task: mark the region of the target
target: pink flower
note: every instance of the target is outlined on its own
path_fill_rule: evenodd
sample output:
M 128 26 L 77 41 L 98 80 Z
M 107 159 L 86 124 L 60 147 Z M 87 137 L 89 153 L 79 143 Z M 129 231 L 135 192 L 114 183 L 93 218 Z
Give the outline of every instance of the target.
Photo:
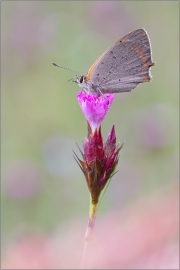
M 100 126 L 102 122 L 106 116 L 112 103 L 114 98 L 114 94 L 102 95 L 104 96 L 96 97 L 98 96 L 87 94 L 87 95 L 83 92 L 81 90 L 77 96 L 78 101 L 83 113 L 84 114 L 86 119 L 90 125 L 91 127 L 92 133 L 94 133 L 95 129 L 99 129 Z
M 116 138 L 114 124 L 104 144 L 101 132 L 101 124 L 108 112 L 114 98 L 114 94 L 103 95 L 99 97 L 95 95 L 85 94 L 84 92 L 80 91 L 77 97 L 80 106 L 85 117 L 87 121 L 88 127 L 88 134 L 83 144 L 83 151 L 80 150 L 82 156 L 81 160 L 74 152 L 75 156 L 74 157 L 85 177 L 88 188 L 91 196 L 89 212 L 89 217 L 88 224 L 85 236 L 85 242 L 89 241 L 91 237 L 96 215 L 100 195 L 102 191 L 108 182 L 115 173 L 119 158 L 119 153 L 123 145 L 116 145 Z

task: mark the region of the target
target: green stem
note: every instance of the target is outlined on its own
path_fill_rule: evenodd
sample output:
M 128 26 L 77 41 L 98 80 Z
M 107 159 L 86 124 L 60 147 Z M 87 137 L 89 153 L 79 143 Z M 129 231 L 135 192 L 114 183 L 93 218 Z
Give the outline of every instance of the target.
M 90 201 L 89 212 L 89 216 L 88 223 L 85 235 L 85 240 L 83 252 L 81 265 L 81 269 L 85 268 L 84 267 L 85 262 L 85 258 L 88 242 L 90 241 L 92 234 L 95 220 L 95 216 L 96 212 L 97 204 L 92 204 L 92 199 L 90 194 Z
M 90 200 L 89 215 L 90 221 L 93 221 L 94 220 L 97 209 L 97 204 L 92 204 L 92 199 L 90 194 Z

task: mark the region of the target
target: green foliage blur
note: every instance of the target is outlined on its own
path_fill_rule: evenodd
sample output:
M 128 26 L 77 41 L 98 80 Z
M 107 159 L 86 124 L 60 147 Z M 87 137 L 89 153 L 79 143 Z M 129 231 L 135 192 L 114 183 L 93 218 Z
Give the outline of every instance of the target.
M 76 70 L 80 73 L 85 75 L 92 64 L 109 46 L 129 32 L 142 27 L 149 33 L 155 65 L 151 70 L 153 79 L 151 83 L 143 83 L 130 93 L 117 94 L 108 115 L 102 125 L 102 135 L 105 140 L 113 124 L 115 124 L 117 141 L 125 143 L 121 153 L 118 168 L 119 172 L 114 176 L 99 210 L 98 217 L 115 209 L 120 212 L 126 205 L 130 205 L 140 197 L 151 197 L 155 192 L 177 184 L 179 160 L 178 150 L 179 146 L 179 32 L 179 15 L 178 2 L 172 1 L 41 1 L 2 1 L 1 6 L 1 64 L 2 68 L 1 79 L 1 129 L 1 168 L 2 190 L 1 194 L 2 212 L 2 243 L 5 248 L 23 234 L 40 231 L 48 234 L 59 228 L 63 230 L 69 221 L 88 218 L 89 195 L 84 176 L 73 158 L 73 150 L 79 155 L 76 143 L 82 148 L 82 143 L 87 133 L 86 122 L 77 101 L 76 96 L 80 89 L 78 84 L 66 81 L 76 75 L 72 72 L 54 67 L 50 62 L 54 62 L 59 65 Z

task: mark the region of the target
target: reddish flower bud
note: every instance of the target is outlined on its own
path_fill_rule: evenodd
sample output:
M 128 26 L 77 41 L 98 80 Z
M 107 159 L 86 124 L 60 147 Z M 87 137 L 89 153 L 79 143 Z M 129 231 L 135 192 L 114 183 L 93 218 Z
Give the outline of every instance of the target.
M 109 134 L 105 143 L 105 150 L 108 156 L 109 156 L 113 153 L 116 148 L 116 142 L 115 129 L 114 124 Z
M 114 125 L 112 128 L 104 145 L 103 146 L 103 141 L 101 133 L 101 128 L 97 129 L 93 132 L 88 122 L 88 136 L 85 140 L 83 145 L 84 151 L 82 154 L 83 160 L 81 160 L 76 156 L 76 160 L 85 176 L 88 188 L 91 194 L 92 204 L 97 204 L 99 199 L 100 193 L 114 173 L 117 165 L 118 164 L 119 152 L 122 146 L 116 148 L 116 141 L 115 130 Z

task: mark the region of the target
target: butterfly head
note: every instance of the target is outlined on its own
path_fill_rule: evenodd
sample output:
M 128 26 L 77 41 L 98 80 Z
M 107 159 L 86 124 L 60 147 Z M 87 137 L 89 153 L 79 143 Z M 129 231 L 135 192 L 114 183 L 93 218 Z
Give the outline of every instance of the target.
M 77 84 L 81 87 L 83 87 L 84 83 L 86 83 L 86 76 L 82 75 L 78 76 L 76 76 L 76 81 L 74 82 L 79 83 Z

